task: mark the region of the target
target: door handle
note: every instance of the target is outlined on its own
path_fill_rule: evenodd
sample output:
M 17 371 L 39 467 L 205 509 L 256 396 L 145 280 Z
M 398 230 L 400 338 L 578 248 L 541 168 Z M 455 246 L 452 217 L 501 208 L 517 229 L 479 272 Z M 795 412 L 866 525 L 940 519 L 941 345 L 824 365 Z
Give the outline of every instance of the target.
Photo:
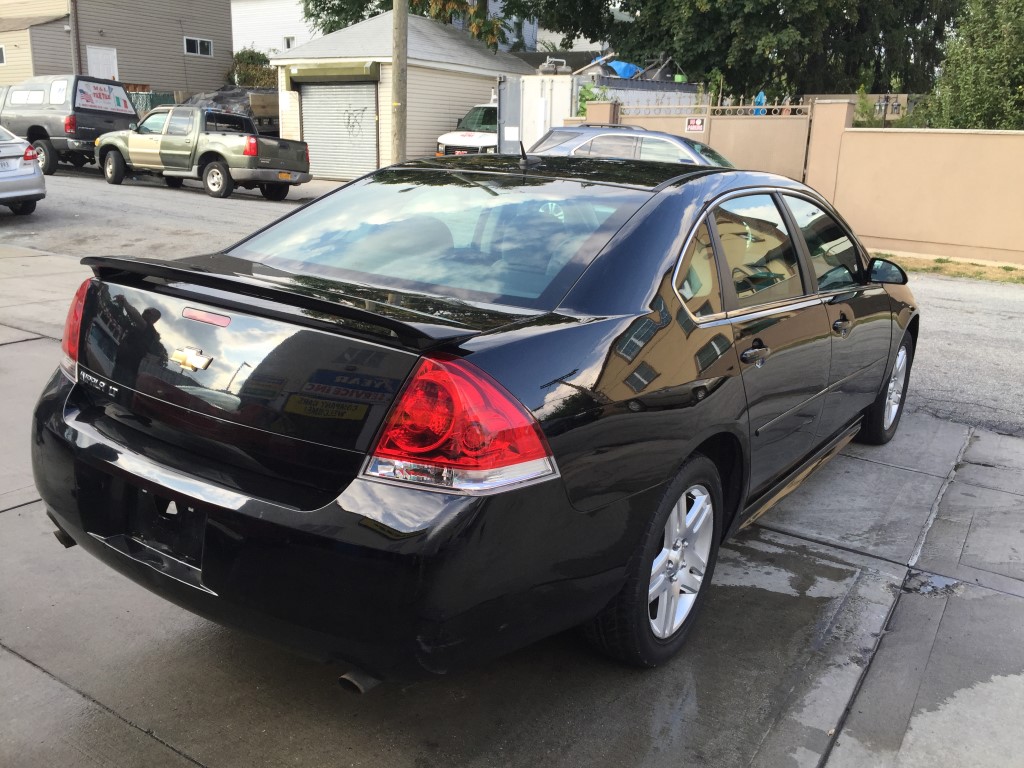
M 835 332 L 845 338 L 852 323 L 843 315 L 833 323 L 832 327 Z
M 762 345 L 759 346 L 755 345 L 741 353 L 740 358 L 743 363 L 752 364 L 760 368 L 771 353 L 770 349 Z

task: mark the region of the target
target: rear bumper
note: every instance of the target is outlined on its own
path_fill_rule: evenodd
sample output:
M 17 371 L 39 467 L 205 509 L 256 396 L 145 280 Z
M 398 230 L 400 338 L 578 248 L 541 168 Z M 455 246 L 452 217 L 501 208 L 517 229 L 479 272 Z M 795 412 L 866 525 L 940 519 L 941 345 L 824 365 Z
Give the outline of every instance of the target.
M 41 172 L 35 172 L 21 176 L 0 177 L 0 204 L 12 203 L 26 201 L 35 201 L 43 199 L 46 195 L 44 178 Z
M 315 657 L 348 662 L 382 678 L 410 679 L 479 663 L 586 620 L 610 600 L 621 584 L 624 563 L 615 565 L 614 547 L 579 541 L 595 520 L 572 509 L 559 479 L 486 498 L 430 492 L 357 479 L 333 503 L 316 510 L 291 509 L 187 476 L 104 436 L 101 417 L 72 406 L 74 385 L 58 371 L 47 385 L 35 411 L 31 448 L 36 483 L 51 518 L 89 552 L 146 588 L 197 614 L 262 635 Z M 175 501 L 179 510 L 195 504 L 205 515 L 199 568 L 147 549 L 131 533 L 125 518 L 140 492 Z M 621 525 L 603 525 L 601 529 L 621 538 Z
M 230 173 L 234 181 L 245 183 L 283 183 L 294 185 L 306 183 L 312 180 L 311 174 L 302 172 L 290 171 L 284 171 L 276 169 L 257 169 L 231 168 Z M 281 178 L 282 174 L 288 174 L 288 178 Z

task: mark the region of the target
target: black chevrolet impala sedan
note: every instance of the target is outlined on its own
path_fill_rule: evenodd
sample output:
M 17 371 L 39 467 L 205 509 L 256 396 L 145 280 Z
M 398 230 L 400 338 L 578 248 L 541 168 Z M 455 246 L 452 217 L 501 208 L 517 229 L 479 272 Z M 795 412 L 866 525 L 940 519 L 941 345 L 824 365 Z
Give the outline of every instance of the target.
M 224 252 L 169 261 L 140 258 L 87 258 L 95 276 L 80 286 L 66 319 L 62 360 L 35 409 L 31 448 L 36 481 L 61 543 L 78 545 L 145 587 L 194 612 L 350 665 L 365 679 L 411 678 L 483 661 L 576 625 L 602 650 L 631 665 L 657 666 L 679 651 L 709 589 L 721 541 L 754 519 L 855 437 L 876 445 L 890 440 L 899 423 L 919 328 L 918 308 L 897 265 L 869 257 L 841 217 L 816 192 L 783 177 L 728 169 L 578 158 L 480 157 L 412 161 L 366 176 L 298 210 Z

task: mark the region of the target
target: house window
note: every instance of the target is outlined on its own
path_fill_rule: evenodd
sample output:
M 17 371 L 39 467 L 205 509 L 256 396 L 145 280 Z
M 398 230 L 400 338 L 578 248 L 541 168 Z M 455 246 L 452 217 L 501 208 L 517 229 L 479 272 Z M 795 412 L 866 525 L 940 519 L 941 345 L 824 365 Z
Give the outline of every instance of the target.
M 657 295 L 651 305 L 653 310 L 659 314 L 657 320 L 647 317 L 637 319 L 629 327 L 624 335 L 617 343 L 615 348 L 617 353 L 628 361 L 632 362 L 642 349 L 660 329 L 666 327 L 672 320 L 663 299 Z
M 639 393 L 643 391 L 652 381 L 658 377 L 659 373 L 652 368 L 651 366 L 644 362 L 639 365 L 632 374 L 628 376 L 625 382 L 634 392 Z
M 184 37 L 184 50 L 185 54 L 212 57 L 213 55 L 213 45 L 212 40 L 188 37 Z
M 295 41 L 295 36 L 285 36 L 284 39 L 284 45 L 285 49 L 290 49 L 294 47 Z
M 6 64 L 5 51 L 5 46 L 0 45 L 0 65 Z

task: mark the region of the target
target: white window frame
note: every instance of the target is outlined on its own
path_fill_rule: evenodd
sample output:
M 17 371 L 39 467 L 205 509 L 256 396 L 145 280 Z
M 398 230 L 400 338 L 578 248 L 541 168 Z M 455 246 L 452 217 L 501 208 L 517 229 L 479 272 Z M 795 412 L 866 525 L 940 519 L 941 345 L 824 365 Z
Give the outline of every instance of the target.
M 214 50 L 213 41 L 209 39 L 190 36 L 184 36 L 183 41 L 183 51 L 185 55 L 198 56 L 198 57 L 211 58 L 214 56 Z M 194 53 L 188 51 L 188 41 L 196 41 L 196 52 Z M 202 44 L 204 42 L 209 44 L 210 54 L 205 54 L 201 52 Z
M 284 42 L 285 50 L 289 50 L 295 46 L 295 36 L 284 36 Z

